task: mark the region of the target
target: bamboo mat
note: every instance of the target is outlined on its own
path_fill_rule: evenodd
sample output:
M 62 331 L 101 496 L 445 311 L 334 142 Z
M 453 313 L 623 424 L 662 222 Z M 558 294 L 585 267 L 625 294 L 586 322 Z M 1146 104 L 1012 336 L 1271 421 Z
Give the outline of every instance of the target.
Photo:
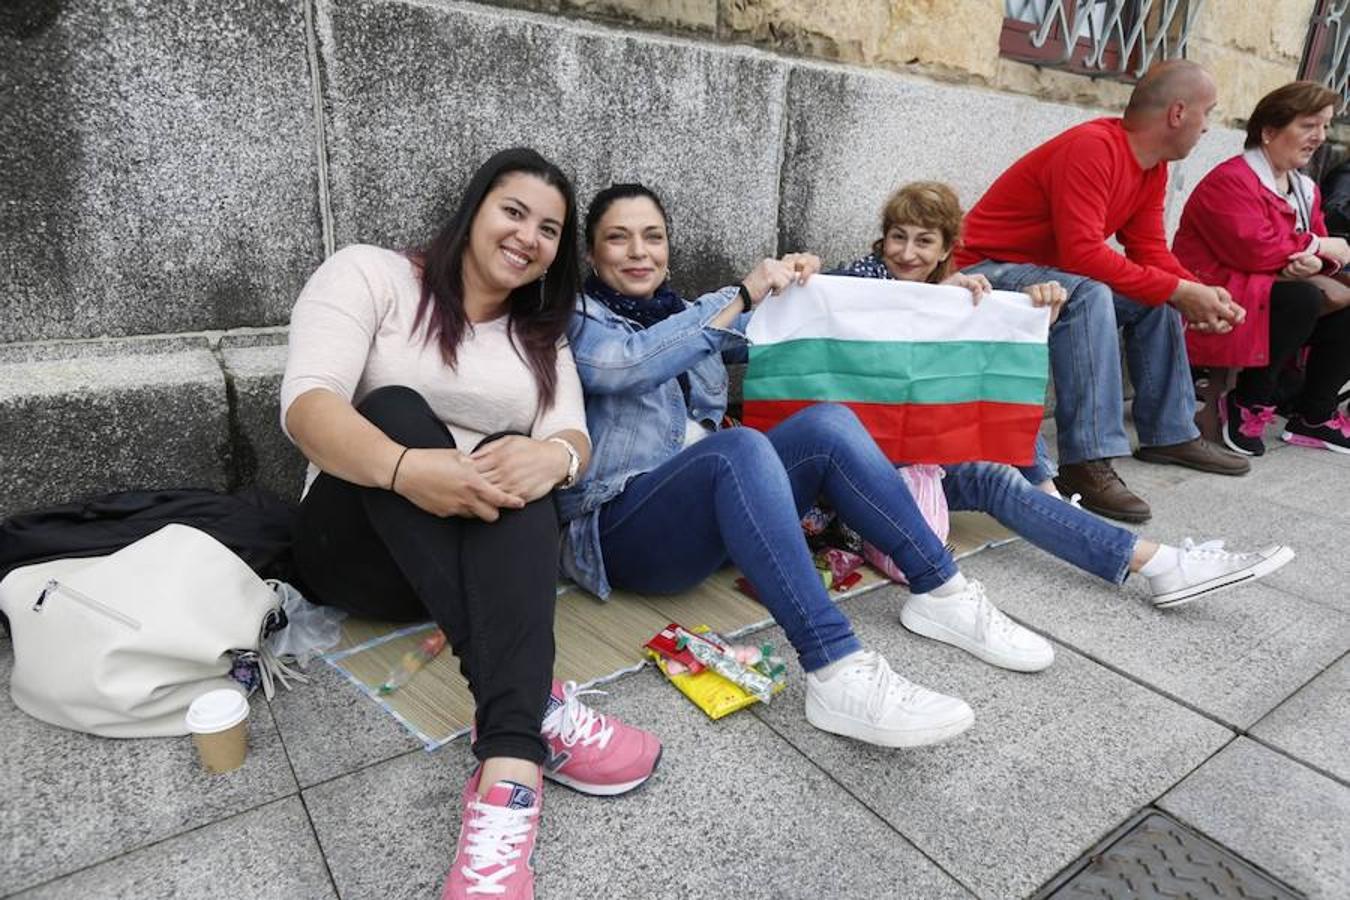
M 555 623 L 555 677 L 583 684 L 608 680 L 644 665 L 642 645 L 671 620 L 691 628 L 703 625 L 733 639 L 773 624 L 765 608 L 736 589 L 737 570 L 728 568 L 713 575 L 694 590 L 675 596 L 647 596 L 617 591 L 605 603 L 574 587 L 559 586 Z M 324 659 L 422 741 L 429 751 L 468 731 L 475 704 L 459 669 L 458 661 L 448 649 L 414 675 L 410 682 L 388 696 L 381 696 L 377 689 L 397 662 L 435 627 L 431 622 L 407 626 L 350 618 L 344 623 L 342 643 Z M 957 559 L 1015 538 L 983 513 L 952 513 L 949 543 Z M 863 580 L 847 592 L 831 594 L 837 601 L 859 595 L 889 583 L 869 567 L 862 568 Z

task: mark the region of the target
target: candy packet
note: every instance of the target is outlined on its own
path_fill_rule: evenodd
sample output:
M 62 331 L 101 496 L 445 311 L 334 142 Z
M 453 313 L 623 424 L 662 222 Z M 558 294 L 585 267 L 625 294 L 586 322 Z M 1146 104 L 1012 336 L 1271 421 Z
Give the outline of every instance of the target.
M 674 622 L 670 624 L 645 645 L 649 655 L 672 683 L 711 718 L 715 720 L 757 702 L 769 702 L 772 695 L 785 687 L 786 663 L 773 652 L 773 644 L 765 643 L 759 646 L 733 646 L 711 631 L 688 631 Z

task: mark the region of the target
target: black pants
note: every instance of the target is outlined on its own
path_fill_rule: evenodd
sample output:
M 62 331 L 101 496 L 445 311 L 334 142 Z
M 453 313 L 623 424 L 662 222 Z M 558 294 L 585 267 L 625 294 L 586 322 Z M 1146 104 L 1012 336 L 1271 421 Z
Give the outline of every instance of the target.
M 1270 297 L 1269 365 L 1259 368 L 1244 368 L 1237 377 L 1236 397 L 1244 405 L 1275 405 L 1280 373 L 1305 344 L 1310 348 L 1304 381 L 1300 393 L 1293 399 L 1292 408 L 1308 422 L 1321 423 L 1335 412 L 1340 389 L 1350 378 L 1350 308 L 1324 316 L 1320 315 L 1324 298 L 1321 290 L 1309 281 L 1276 281 Z
M 446 633 L 476 701 L 477 738 L 472 750 L 480 760 L 504 755 L 542 763 L 547 749 L 539 730 L 550 687 L 555 649 L 553 633 L 560 527 L 552 494 L 516 510 L 503 510 L 494 524 L 473 518 L 434 516 L 384 488 L 364 488 L 321 472 L 302 503 L 295 536 L 295 564 L 316 600 L 359 616 L 389 621 L 422 621 L 430 615 Z M 357 409 L 394 441 L 413 448 L 454 448 L 454 439 L 418 393 L 406 387 L 385 387 L 371 393 Z

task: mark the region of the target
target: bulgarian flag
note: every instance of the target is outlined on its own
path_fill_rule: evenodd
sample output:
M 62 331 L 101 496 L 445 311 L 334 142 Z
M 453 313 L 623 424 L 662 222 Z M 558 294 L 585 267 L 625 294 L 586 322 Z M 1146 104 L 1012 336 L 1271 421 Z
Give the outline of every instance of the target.
M 1028 466 L 1033 460 L 1034 441 L 1042 421 L 1048 374 L 1048 309 L 1034 307 L 1025 294 L 995 291 L 976 305 L 964 288 L 891 280 L 815 275 L 806 284 L 790 287 L 781 296 L 768 298 L 751 317 L 747 335 L 751 343 L 743 391 L 745 424 L 765 431 L 814 402 L 840 402 L 853 410 L 891 461 L 946 464 L 980 460 Z

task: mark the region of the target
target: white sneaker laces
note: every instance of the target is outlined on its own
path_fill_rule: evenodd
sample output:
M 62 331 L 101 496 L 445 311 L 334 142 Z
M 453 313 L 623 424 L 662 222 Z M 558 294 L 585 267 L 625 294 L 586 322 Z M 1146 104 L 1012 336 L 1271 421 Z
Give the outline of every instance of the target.
M 596 690 L 578 690 L 576 683 L 569 680 L 563 684 L 563 704 L 545 719 L 541 729 L 546 737 L 559 736 L 564 746 L 573 747 L 579 740 L 583 747 L 598 743 L 600 749 L 605 749 L 612 737 L 614 729 L 603 714 L 597 713 L 576 698 L 590 694 L 603 695 L 607 692 Z
M 994 635 L 1011 640 L 1018 631 L 1019 627 L 988 600 L 981 582 L 971 579 L 968 584 L 969 589 L 974 595 L 978 603 L 976 618 L 984 635 Z
M 475 801 L 470 806 L 472 817 L 467 826 L 471 831 L 467 838 L 467 851 L 471 863 L 461 867 L 461 872 L 470 883 L 467 894 L 504 894 L 507 888 L 502 882 L 516 870 L 515 860 L 519 859 L 522 852 L 518 845 L 526 840 L 532 826 L 530 820 L 538 814 L 538 807 L 519 809 L 494 806 Z M 484 874 L 481 870 L 497 865 L 496 871 Z
M 1212 561 L 1232 563 L 1241 561 L 1251 554 L 1236 554 L 1224 550 L 1224 540 L 1212 540 L 1198 545 L 1190 538 L 1184 538 L 1178 560 L 1178 566 L 1184 578 L 1188 575 L 1186 568 L 1188 562 L 1199 563 L 1206 561 Z
M 876 720 L 895 703 L 902 705 L 912 702 L 920 690 L 919 686 L 893 671 L 886 660 L 881 654 L 869 651 L 864 653 L 864 658 L 853 668 L 865 676 L 868 684 L 867 699 L 864 708 L 869 718 Z

